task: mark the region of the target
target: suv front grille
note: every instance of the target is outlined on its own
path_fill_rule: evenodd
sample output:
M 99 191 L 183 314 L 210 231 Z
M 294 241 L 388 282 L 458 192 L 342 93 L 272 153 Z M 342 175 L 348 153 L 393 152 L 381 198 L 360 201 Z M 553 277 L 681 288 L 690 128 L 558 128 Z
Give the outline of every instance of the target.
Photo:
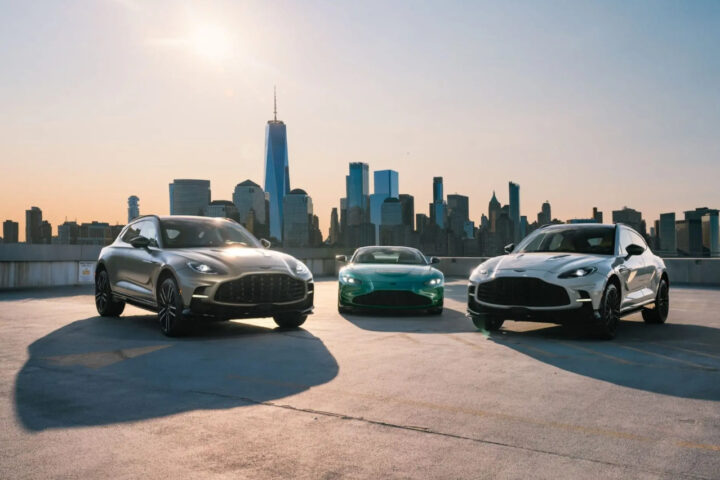
M 225 282 L 219 286 L 214 297 L 216 301 L 226 303 L 250 304 L 267 303 L 282 303 L 302 300 L 306 293 L 306 286 L 305 282 L 285 274 L 276 274 L 250 274 L 231 281 Z
M 569 304 L 569 297 L 566 290 L 562 287 L 548 283 L 537 278 L 501 277 L 490 281 L 478 284 L 476 296 L 478 300 L 487 303 L 510 306 L 514 305 L 518 306 L 539 307 L 563 306 Z

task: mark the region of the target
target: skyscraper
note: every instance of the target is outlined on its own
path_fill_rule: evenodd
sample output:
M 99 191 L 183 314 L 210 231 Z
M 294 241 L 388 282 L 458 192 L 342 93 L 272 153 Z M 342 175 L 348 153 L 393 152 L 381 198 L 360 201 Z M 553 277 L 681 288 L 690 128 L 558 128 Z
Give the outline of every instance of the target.
M 253 232 L 257 235 L 267 235 L 266 220 L 267 215 L 266 210 L 266 197 L 267 195 L 259 185 L 248 179 L 236 185 L 233 193 L 232 200 L 235 205 L 240 223 L 247 227 L 249 226 L 249 216 L 252 215 L 253 221 Z
M 400 194 L 399 198 L 402 208 L 403 224 L 409 226 L 411 231 L 414 230 L 415 226 L 414 197 L 408 194 Z
M 374 171 L 374 192 L 370 197 L 370 220 L 375 226 L 376 243 L 379 243 L 379 228 L 382 223 L 382 206 L 384 201 L 388 198 L 398 198 L 398 191 L 399 185 L 398 176 L 398 172 L 391 170 Z
M 542 204 L 541 210 L 542 211 L 538 213 L 537 218 L 538 226 L 546 225 L 551 223 L 552 219 L 551 208 L 549 201 L 547 201 Z
M 613 223 L 622 223 L 627 225 L 634 229 L 644 237 L 646 234 L 646 227 L 645 222 L 642 218 L 642 213 L 626 206 L 621 210 L 616 210 L 612 212 L 612 219 Z
M 447 216 L 449 229 L 457 236 L 461 237 L 466 236 L 466 229 L 465 222 L 469 222 L 469 200 L 467 196 L 456 194 L 451 194 L 447 196 Z
M 139 197 L 133 195 L 128 198 L 128 223 L 139 216 L 140 216 L 139 207 Z
M 337 207 L 333 207 L 331 213 L 330 227 L 329 230 L 328 242 L 330 245 L 334 245 L 338 243 L 340 239 L 340 225 Z
M 205 208 L 204 212 L 204 216 L 218 218 L 227 218 L 239 221 L 238 211 L 234 203 L 228 200 L 215 200 L 210 202 Z
M 284 206 L 283 229 L 282 239 L 284 247 L 305 247 L 310 245 L 311 239 L 311 230 L 313 218 L 313 209 L 312 200 L 304 190 L 300 189 L 293 189 L 283 198 Z
M 12 243 L 18 243 L 19 229 L 19 223 L 11 220 L 7 220 L 3 222 L 3 241 L 5 244 Z
M 598 223 L 602 224 L 603 222 L 603 212 L 599 211 L 597 207 L 593 207 L 593 219 L 594 219 L 596 223 Z
M 659 227 L 658 229 L 659 243 L 658 253 L 662 255 L 674 256 L 677 255 L 677 243 L 676 220 L 675 212 L 660 214 Z
M 275 94 L 274 99 L 274 119 L 267 122 L 265 138 L 265 191 L 269 196 L 269 233 L 271 237 L 282 240 L 283 220 L 283 199 L 290 191 L 289 169 L 286 124 L 277 119 L 277 103 Z
M 369 220 L 369 216 L 367 210 L 368 206 L 369 176 L 369 168 L 368 164 L 360 162 L 354 162 L 349 164 L 349 175 L 346 176 L 346 193 L 347 203 L 348 225 L 358 225 Z
M 170 201 L 170 215 L 203 215 L 205 209 L 210 203 L 211 199 L 210 180 L 186 179 L 176 179 L 169 185 Z
M 518 184 L 509 181 L 509 197 L 510 201 L 509 206 L 509 213 L 512 224 L 513 236 L 513 243 L 518 244 L 521 238 L 520 213 L 520 188 Z
M 446 226 L 446 204 L 444 200 L 443 183 L 443 177 L 433 177 L 433 201 L 430 207 L 430 215 L 431 219 L 439 228 L 444 229 Z
M 703 247 L 704 252 L 706 252 L 712 257 L 720 257 L 720 229 L 719 214 L 718 210 L 712 210 L 708 209 L 702 216 L 702 225 Z
M 495 191 L 493 191 L 493 195 L 489 203 L 488 208 L 488 216 L 489 222 L 490 232 L 495 232 L 497 227 L 497 219 L 499 216 L 502 207 L 500 203 L 496 197 Z
M 29 244 L 34 244 L 43 243 L 42 238 L 42 210 L 34 205 L 30 210 L 26 210 L 26 235 L 25 242 Z

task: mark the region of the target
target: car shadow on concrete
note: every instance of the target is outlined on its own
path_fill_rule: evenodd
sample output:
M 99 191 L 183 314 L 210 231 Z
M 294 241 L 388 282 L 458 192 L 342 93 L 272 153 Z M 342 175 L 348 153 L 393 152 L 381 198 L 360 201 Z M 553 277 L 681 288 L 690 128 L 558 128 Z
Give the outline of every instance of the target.
M 441 314 L 430 314 L 423 311 L 371 310 L 358 310 L 351 313 L 342 313 L 340 316 L 357 327 L 366 330 L 382 332 L 427 333 L 448 333 L 471 332 L 476 330 L 471 321 L 465 317 L 465 313 L 446 306 Z
M 235 322 L 211 324 L 195 330 L 192 336 L 181 338 L 166 338 L 160 332 L 154 315 L 113 318 L 92 317 L 73 322 L 32 343 L 28 349 L 29 358 L 16 377 L 14 396 L 16 415 L 23 426 L 32 431 L 60 428 L 104 425 L 156 418 L 194 410 L 225 409 L 283 398 L 331 381 L 338 374 L 338 364 L 321 340 L 302 329 L 285 330 Z
M 698 325 L 681 324 L 645 325 L 639 314 L 621 322 L 616 339 L 611 341 L 592 339 L 585 330 L 548 324 L 534 324 L 530 330 L 518 331 L 512 322 L 506 322 L 501 331 L 494 332 L 477 332 L 488 337 L 491 341 L 563 370 L 625 387 L 678 397 L 720 401 L 720 330 Z

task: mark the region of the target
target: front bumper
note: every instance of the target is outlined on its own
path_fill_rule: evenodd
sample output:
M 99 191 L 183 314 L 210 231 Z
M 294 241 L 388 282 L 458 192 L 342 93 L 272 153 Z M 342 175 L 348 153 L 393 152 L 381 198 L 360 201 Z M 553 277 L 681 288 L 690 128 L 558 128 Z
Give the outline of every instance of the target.
M 598 310 L 604 289 L 604 279 L 597 275 L 593 275 L 583 278 L 557 280 L 553 274 L 544 273 L 538 276 L 526 275 L 522 277 L 540 280 L 545 284 L 555 289 L 563 289 L 566 296 L 566 303 L 546 306 L 536 306 L 520 304 L 513 304 L 512 300 L 515 296 L 512 291 L 504 293 L 503 304 L 492 303 L 480 299 L 478 293 L 478 286 L 497 279 L 512 278 L 512 274 L 500 274 L 479 282 L 469 282 L 468 289 L 467 312 L 468 316 L 476 316 L 491 315 L 506 320 L 530 321 L 565 324 L 578 323 L 595 323 L 599 318 Z M 517 295 L 518 299 L 523 296 Z
M 211 317 L 217 319 L 230 319 L 253 318 L 271 317 L 277 314 L 291 312 L 306 314 L 312 314 L 314 307 L 313 299 L 314 295 L 311 291 L 304 299 L 297 302 L 279 304 L 267 303 L 251 305 L 240 305 L 236 306 L 204 301 L 201 299 L 194 298 L 189 307 L 185 309 L 183 313 L 190 316 Z
M 438 308 L 443 306 L 444 296 L 444 286 L 430 287 L 423 284 L 397 286 L 378 284 L 364 284 L 357 286 L 350 285 L 339 283 L 338 302 L 340 306 L 366 309 L 398 310 L 423 309 Z
M 312 280 L 305 281 L 304 296 L 296 300 L 288 301 L 273 301 L 273 295 L 264 295 L 264 301 L 257 303 L 232 303 L 228 301 L 219 301 L 218 288 L 229 280 L 215 282 L 214 284 L 196 286 L 191 292 L 189 304 L 182 310 L 185 315 L 197 317 L 208 317 L 218 319 L 234 319 L 271 317 L 278 314 L 292 312 L 306 314 L 312 314 L 314 307 L 314 284 Z
M 577 307 L 570 309 L 550 308 L 536 309 L 529 307 L 520 306 L 500 307 L 492 307 L 479 303 L 471 296 L 468 297 L 467 315 L 472 317 L 493 316 L 505 320 L 525 321 L 551 323 L 568 324 L 590 324 L 599 321 L 599 313 L 594 309 L 590 303 L 585 303 Z

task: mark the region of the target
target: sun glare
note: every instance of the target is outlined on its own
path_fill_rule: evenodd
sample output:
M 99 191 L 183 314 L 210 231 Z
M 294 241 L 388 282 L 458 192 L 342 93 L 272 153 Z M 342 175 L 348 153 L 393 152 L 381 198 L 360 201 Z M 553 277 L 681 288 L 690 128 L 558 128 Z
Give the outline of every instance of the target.
M 207 25 L 198 27 L 191 38 L 191 44 L 194 51 L 201 56 L 213 60 L 220 60 L 228 58 L 232 52 L 232 38 L 226 31 L 219 27 L 212 25 Z

